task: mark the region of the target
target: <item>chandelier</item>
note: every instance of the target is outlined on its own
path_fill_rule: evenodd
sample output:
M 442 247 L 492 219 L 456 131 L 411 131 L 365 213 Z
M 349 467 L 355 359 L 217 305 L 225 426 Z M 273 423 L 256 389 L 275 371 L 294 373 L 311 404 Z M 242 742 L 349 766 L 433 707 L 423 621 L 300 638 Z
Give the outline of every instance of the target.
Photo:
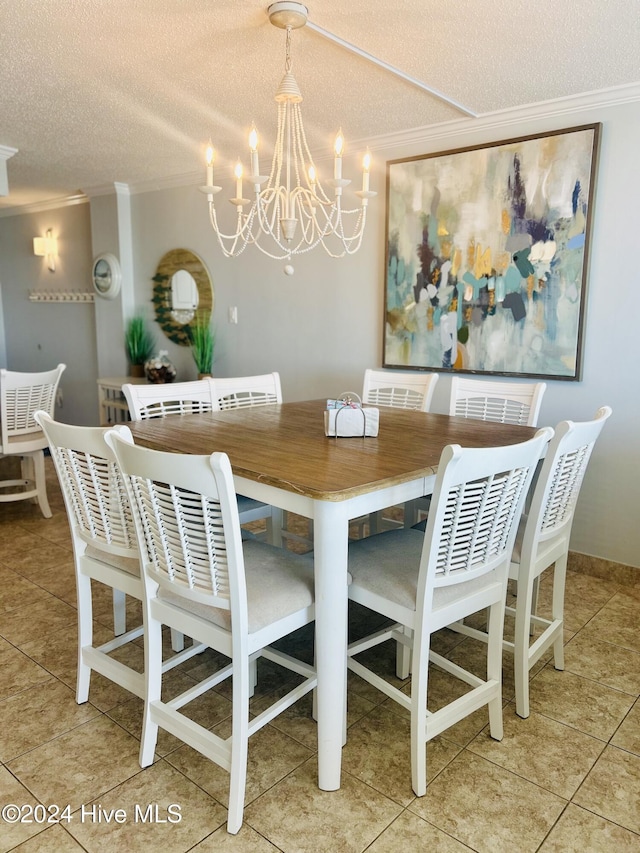
M 222 188 L 214 185 L 214 148 L 209 140 L 206 158 L 206 185 L 199 188 L 207 195 L 210 221 L 225 257 L 239 256 L 249 244 L 255 246 L 271 258 L 279 260 L 306 253 L 321 245 L 331 257 L 339 258 L 356 252 L 360 247 L 365 226 L 368 200 L 378 194 L 369 190 L 370 155 L 368 149 L 363 159 L 362 188 L 355 193 L 361 202 L 355 209 L 342 209 L 342 192 L 352 182 L 342 177 L 344 138 L 340 129 L 335 139 L 332 176 L 322 182 L 307 143 L 300 107 L 303 98 L 292 73 L 291 46 L 291 31 L 307 24 L 308 9 L 299 2 L 277 2 L 268 7 L 269 22 L 286 31 L 285 73 L 275 96 L 277 107 L 277 133 L 269 176 L 259 174 L 258 134 L 254 124 L 249 134 L 250 172 L 246 179 L 239 159 L 235 168 L 235 197 L 228 199 L 237 211 L 235 232 L 226 235 L 219 226 L 214 197 Z M 249 187 L 250 198 L 243 198 L 245 185 Z M 293 267 L 287 264 L 284 273 L 293 274 Z

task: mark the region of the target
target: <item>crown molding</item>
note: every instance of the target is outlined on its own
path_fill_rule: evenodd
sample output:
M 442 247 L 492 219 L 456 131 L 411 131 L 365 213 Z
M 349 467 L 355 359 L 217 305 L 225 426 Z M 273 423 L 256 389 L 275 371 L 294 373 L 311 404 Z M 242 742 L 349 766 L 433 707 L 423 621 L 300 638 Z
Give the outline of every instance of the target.
M 84 193 L 71 196 L 65 196 L 14 207 L 0 208 L 0 218 L 4 217 L 37 213 L 80 204 L 88 203 L 89 199 Z
M 584 112 L 627 104 L 640 101 L 640 82 L 631 84 L 594 91 L 575 96 L 560 98 L 482 114 L 475 118 L 463 118 L 384 135 L 364 140 L 355 140 L 351 144 L 367 144 L 371 150 L 391 149 L 446 138 L 450 139 L 460 135 L 467 135 L 471 132 L 500 130 L 531 120 L 542 121 L 551 120 Z
M 603 109 L 640 101 L 640 82 L 590 92 L 482 114 L 475 118 L 468 117 L 384 135 L 352 141 L 351 146 L 367 146 L 372 150 L 385 150 L 419 144 L 424 144 L 446 138 L 450 139 L 471 133 L 486 132 L 505 129 L 526 121 L 551 121 L 559 118 L 597 109 Z M 136 195 L 161 190 L 201 184 L 201 172 L 190 172 L 165 178 L 141 181 L 134 184 L 112 183 L 85 189 L 82 194 L 11 208 L 0 208 L 0 217 L 33 213 L 87 202 L 93 197 L 115 193 Z M 0 145 L 0 159 L 7 150 L 10 157 L 17 151 Z

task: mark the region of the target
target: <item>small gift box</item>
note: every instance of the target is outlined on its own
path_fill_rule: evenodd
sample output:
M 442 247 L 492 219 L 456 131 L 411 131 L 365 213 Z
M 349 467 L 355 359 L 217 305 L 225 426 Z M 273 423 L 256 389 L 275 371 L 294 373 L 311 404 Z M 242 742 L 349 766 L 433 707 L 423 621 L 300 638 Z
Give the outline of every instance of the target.
M 363 408 L 358 395 L 352 394 L 345 394 L 334 400 L 327 400 L 327 408 L 324 413 L 325 435 L 333 437 L 374 437 L 378 435 L 379 421 L 379 409 L 372 407 Z

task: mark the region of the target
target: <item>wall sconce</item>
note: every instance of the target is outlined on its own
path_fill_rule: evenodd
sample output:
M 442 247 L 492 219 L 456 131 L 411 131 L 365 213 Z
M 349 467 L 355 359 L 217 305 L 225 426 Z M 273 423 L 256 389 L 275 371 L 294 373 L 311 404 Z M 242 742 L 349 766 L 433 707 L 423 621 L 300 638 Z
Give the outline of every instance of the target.
M 57 240 L 52 233 L 52 229 L 47 229 L 45 237 L 37 237 L 33 239 L 33 250 L 35 256 L 45 257 L 47 266 L 50 271 L 54 272 L 56 268 L 55 263 L 55 258 L 58 254 L 57 247 Z

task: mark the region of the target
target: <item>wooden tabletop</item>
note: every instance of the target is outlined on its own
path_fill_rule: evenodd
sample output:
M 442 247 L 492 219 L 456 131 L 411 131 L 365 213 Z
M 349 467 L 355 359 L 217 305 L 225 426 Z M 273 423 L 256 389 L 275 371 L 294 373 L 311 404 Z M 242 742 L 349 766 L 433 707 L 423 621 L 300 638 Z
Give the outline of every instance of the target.
M 380 408 L 379 433 L 376 438 L 327 438 L 324 433 L 323 412 L 327 404 L 325 399 L 193 415 L 177 415 L 129 423 L 136 443 L 152 448 L 192 454 L 209 454 L 215 451 L 227 452 L 236 475 L 322 500 L 339 501 L 380 488 L 414 480 L 435 473 L 443 447 L 450 443 L 474 448 L 514 444 L 531 438 L 537 431 L 533 428 L 508 425 L 393 408 Z

